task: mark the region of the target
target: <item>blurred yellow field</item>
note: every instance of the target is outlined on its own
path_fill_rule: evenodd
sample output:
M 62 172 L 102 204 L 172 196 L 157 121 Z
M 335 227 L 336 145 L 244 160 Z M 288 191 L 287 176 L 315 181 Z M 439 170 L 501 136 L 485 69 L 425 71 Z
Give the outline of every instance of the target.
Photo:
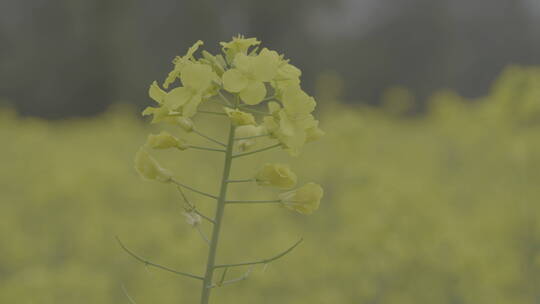
M 348 107 L 330 99 L 318 100 L 321 125 L 328 135 L 304 148 L 302 158 L 296 159 L 281 151 L 247 157 L 239 162 L 232 175 L 240 178 L 260 167 L 267 158 L 286 160 L 305 182 L 315 181 L 323 185 L 326 192 L 318 212 L 305 217 L 274 205 L 228 206 L 218 259 L 237 263 L 278 253 L 302 236 L 305 241 L 289 255 L 267 267 L 255 267 L 249 279 L 238 284 L 214 289 L 216 303 L 358 303 L 401 304 L 434 303 L 515 304 L 536 303 L 540 297 L 540 68 L 510 67 L 500 76 L 487 96 L 471 101 L 450 92 L 440 92 L 431 99 L 426 113 L 414 117 L 403 113 L 409 105 L 401 103 L 403 95 L 390 93 L 386 108 Z M 142 256 L 175 268 L 201 274 L 208 249 L 195 230 L 185 223 L 181 199 L 174 187 L 142 181 L 133 168 L 133 156 L 153 128 L 139 119 L 140 114 L 128 106 L 116 106 L 100 117 L 50 121 L 19 117 L 9 109 L 0 109 L 1 168 L 0 173 L 0 303 L 47 304 L 128 303 L 121 286 L 139 303 L 197 303 L 200 283 L 143 266 L 127 255 L 115 242 L 118 235 L 127 246 Z M 217 193 L 223 161 L 213 153 L 189 151 L 158 151 L 154 155 L 182 181 Z M 272 199 L 274 191 L 233 184 L 230 197 L 241 199 L 264 196 Z M 211 135 L 223 138 L 224 133 L 214 116 L 198 116 L 197 125 Z M 212 201 L 187 193 L 202 210 L 211 210 Z M 175 129 L 168 130 L 180 137 L 198 139 Z M 245 269 L 230 270 L 239 276 Z

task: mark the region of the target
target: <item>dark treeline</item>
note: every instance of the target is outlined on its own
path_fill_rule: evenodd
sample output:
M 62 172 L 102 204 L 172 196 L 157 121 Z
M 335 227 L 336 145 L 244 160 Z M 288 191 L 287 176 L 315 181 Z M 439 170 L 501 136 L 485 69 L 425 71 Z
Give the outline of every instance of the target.
M 389 86 L 402 85 L 409 87 L 420 102 L 434 91 L 443 88 L 452 88 L 469 97 L 484 94 L 503 67 L 509 64 L 540 64 L 540 3 L 536 0 L 343 0 L 339 1 L 305 0 L 296 1 L 282 0 L 263 1 L 171 0 L 64 0 L 5 0 L 0 3 L 0 100 L 14 104 L 23 114 L 55 118 L 77 115 L 91 115 L 103 111 L 109 104 L 119 101 L 141 105 L 148 102 L 146 92 L 149 84 L 169 71 L 171 58 L 182 53 L 197 39 L 205 40 L 207 49 L 218 50 L 217 43 L 239 33 L 257 37 L 272 48 L 288 54 L 295 64 L 302 68 L 307 90 L 313 92 L 317 77 L 327 71 L 342 76 L 344 84 L 343 99 L 350 102 L 377 103 L 383 90 Z

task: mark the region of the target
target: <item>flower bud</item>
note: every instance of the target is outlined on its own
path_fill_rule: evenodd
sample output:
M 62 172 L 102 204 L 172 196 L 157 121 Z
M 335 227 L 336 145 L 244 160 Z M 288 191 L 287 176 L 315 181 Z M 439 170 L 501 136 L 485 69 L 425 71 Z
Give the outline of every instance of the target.
M 188 132 L 192 132 L 194 128 L 194 124 L 192 120 L 190 118 L 184 117 L 179 117 L 176 122 L 184 131 Z
M 188 146 L 182 141 L 163 130 L 160 134 L 156 135 L 152 134 L 148 136 L 147 143 L 148 146 L 154 149 L 160 149 L 177 148 L 181 150 L 185 150 Z
M 282 164 L 268 164 L 270 163 L 264 165 L 262 169 L 258 173 L 255 178 L 257 183 L 262 186 L 272 186 L 282 188 L 290 188 L 294 187 L 297 181 L 297 177 L 295 173 L 290 170 L 289 166 Z
M 256 123 L 254 116 L 252 114 L 240 111 L 235 109 L 225 108 L 225 112 L 229 117 L 232 123 L 237 126 L 250 125 L 255 125 Z
M 154 180 L 162 182 L 169 182 L 172 178 L 172 174 L 168 170 L 164 169 L 158 164 L 156 160 L 151 157 L 147 152 L 141 149 L 137 153 L 135 157 L 135 167 L 140 176 L 144 179 L 149 180 Z
M 297 189 L 282 193 L 279 197 L 285 207 L 292 210 L 296 211 L 302 214 L 310 214 L 314 211 L 317 210 L 320 204 L 320 201 L 323 195 L 323 190 L 320 185 L 313 183 L 308 183 L 303 186 Z

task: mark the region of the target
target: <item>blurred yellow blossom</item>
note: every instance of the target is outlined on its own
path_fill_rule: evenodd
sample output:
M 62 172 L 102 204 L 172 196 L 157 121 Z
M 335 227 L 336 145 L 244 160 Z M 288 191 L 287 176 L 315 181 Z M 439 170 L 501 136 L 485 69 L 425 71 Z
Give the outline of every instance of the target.
M 297 181 L 297 177 L 295 173 L 291 171 L 288 165 L 280 164 L 274 164 L 267 163 L 263 167 L 257 174 L 255 177 L 257 183 L 262 186 L 272 186 L 280 188 L 291 188 L 295 186 Z
M 278 196 L 286 208 L 299 212 L 299 213 L 303 214 L 310 214 L 319 208 L 320 202 L 323 195 L 323 190 L 321 186 L 317 184 L 313 183 L 308 183 L 303 186 L 297 189 L 282 193 Z
M 162 182 L 170 182 L 172 179 L 172 174 L 167 170 L 163 168 L 158 164 L 156 160 L 151 157 L 148 153 L 141 148 L 136 154 L 135 159 L 135 167 L 140 176 L 144 179 L 149 180 L 154 180 Z
M 154 149 L 160 149 L 177 148 L 181 150 L 184 150 L 188 148 L 188 145 L 184 142 L 165 131 L 163 131 L 157 135 L 153 134 L 148 136 L 147 143 L 148 146 Z

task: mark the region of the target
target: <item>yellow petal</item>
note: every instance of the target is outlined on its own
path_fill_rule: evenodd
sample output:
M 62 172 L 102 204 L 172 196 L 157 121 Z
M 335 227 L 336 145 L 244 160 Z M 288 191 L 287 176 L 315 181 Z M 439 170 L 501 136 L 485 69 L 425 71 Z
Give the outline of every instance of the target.
M 272 186 L 282 188 L 290 188 L 294 187 L 297 181 L 297 177 L 295 173 L 290 170 L 289 166 L 282 164 L 272 164 L 267 163 L 263 167 L 257 174 L 255 178 L 258 184 L 262 186 Z
M 185 87 L 179 87 L 172 90 L 166 95 L 164 99 L 164 103 L 169 109 L 173 110 L 177 110 L 184 105 L 189 102 L 193 95 L 193 92 L 189 89 Z
M 204 91 L 208 89 L 212 83 L 212 81 L 218 79 L 217 75 L 212 69 L 209 65 L 202 64 L 198 63 L 192 63 L 185 66 L 182 71 L 180 76 L 182 83 L 185 87 L 189 87 L 198 92 Z
M 140 149 L 137 153 L 135 157 L 135 167 L 140 176 L 144 179 L 149 180 L 156 180 L 162 182 L 167 182 L 171 181 L 172 176 L 170 172 L 160 167 L 156 160 L 151 157 L 146 151 Z
M 197 94 L 192 97 L 187 104 L 185 104 L 183 108 L 182 115 L 189 118 L 194 116 L 196 113 L 199 105 L 202 101 L 202 99 L 201 95 Z
M 225 72 L 222 77 L 223 85 L 225 89 L 226 90 L 230 92 L 235 93 L 242 91 L 248 84 L 248 80 L 239 70 L 235 69 L 230 69 Z
M 240 97 L 246 104 L 253 105 L 259 104 L 265 97 L 267 92 L 264 83 L 256 81 L 251 81 L 247 86 L 247 87 L 240 92 Z
M 308 183 L 298 189 L 286 192 L 279 195 L 285 207 L 298 212 L 302 214 L 310 214 L 319 208 L 320 202 L 324 192 L 321 186 L 317 184 L 313 183 Z
M 165 131 L 160 132 L 162 133 L 156 135 L 154 134 L 149 135 L 147 142 L 148 146 L 154 149 L 160 149 L 177 148 L 181 150 L 187 149 L 187 145 L 183 142 L 182 142 L 177 138 Z
M 276 51 L 271 51 L 265 48 L 258 55 L 254 57 L 251 64 L 251 68 L 255 79 L 260 81 L 267 82 L 272 80 L 276 75 L 278 71 L 279 61 L 279 56 Z
M 239 110 L 227 108 L 225 108 L 225 112 L 229 117 L 232 123 L 237 126 L 250 125 L 255 125 L 256 123 L 254 116 L 252 114 L 244 112 Z
M 149 89 L 149 96 L 155 101 L 159 104 L 162 104 L 164 98 L 167 93 L 163 90 L 161 89 L 157 83 L 157 81 L 154 81 L 151 85 Z

